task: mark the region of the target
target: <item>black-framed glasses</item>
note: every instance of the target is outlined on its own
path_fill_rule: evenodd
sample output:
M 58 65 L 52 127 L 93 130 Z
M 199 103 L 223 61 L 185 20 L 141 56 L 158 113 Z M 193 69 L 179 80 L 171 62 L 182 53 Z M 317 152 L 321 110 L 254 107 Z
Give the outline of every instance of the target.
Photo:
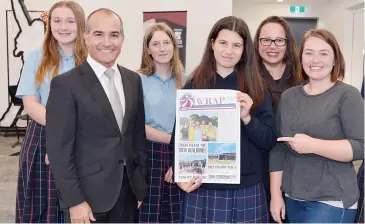
M 269 39 L 271 38 L 260 38 L 259 40 L 261 44 L 261 45 L 265 46 L 269 46 L 274 42 L 275 45 L 278 46 L 285 46 L 287 42 L 287 39 L 285 38 Z

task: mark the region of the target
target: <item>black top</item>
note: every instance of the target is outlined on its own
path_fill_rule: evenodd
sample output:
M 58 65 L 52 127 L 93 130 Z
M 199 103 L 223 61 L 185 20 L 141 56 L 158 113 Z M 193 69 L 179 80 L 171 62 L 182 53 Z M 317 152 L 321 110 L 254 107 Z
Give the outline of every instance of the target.
M 278 104 L 282 94 L 285 90 L 291 87 L 292 87 L 288 65 L 285 69 L 283 74 L 281 78 L 277 80 L 274 80 L 273 78 L 264 66 L 261 68 L 262 74 L 262 76 L 265 82 L 268 86 L 270 90 L 272 100 L 273 108 L 274 113 L 276 113 L 277 107 Z
M 201 188 L 212 189 L 234 189 L 247 187 L 255 184 L 262 180 L 262 174 L 261 170 L 262 164 L 261 151 L 269 151 L 276 145 L 276 137 L 275 120 L 272 109 L 272 104 L 269 92 L 265 89 L 264 99 L 263 99 L 262 103 L 251 112 L 251 121 L 245 126 L 241 120 L 241 135 L 240 139 L 241 151 L 241 184 L 202 184 Z M 238 85 L 237 74 L 234 72 L 224 78 L 217 74 L 215 85 L 210 89 L 227 89 L 238 90 Z M 191 82 L 188 82 L 184 87 L 184 89 L 195 89 Z M 172 134 L 171 143 L 174 147 L 174 141 L 175 127 Z

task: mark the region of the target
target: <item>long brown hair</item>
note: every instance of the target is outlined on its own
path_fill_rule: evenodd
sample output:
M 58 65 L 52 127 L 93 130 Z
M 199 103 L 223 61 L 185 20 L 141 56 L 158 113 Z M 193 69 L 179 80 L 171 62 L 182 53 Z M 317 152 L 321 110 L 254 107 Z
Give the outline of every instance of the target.
M 153 75 L 156 71 L 155 64 L 152 57 L 148 52 L 149 44 L 153 36 L 156 31 L 162 31 L 168 35 L 174 47 L 172 59 L 170 61 L 170 67 L 172 75 L 175 79 L 176 83 L 176 88 L 181 89 L 182 87 L 182 80 L 183 66 L 179 58 L 178 44 L 173 31 L 169 26 L 163 23 L 157 23 L 152 25 L 146 30 L 143 41 L 143 50 L 141 64 L 138 72 L 148 76 Z
M 281 25 L 284 29 L 287 42 L 286 43 L 286 51 L 284 56 L 283 61 L 288 69 L 289 73 L 289 77 L 291 86 L 296 86 L 302 82 L 302 78 L 300 75 L 300 66 L 297 47 L 296 48 L 296 43 L 289 25 L 283 18 L 276 16 L 271 16 L 262 21 L 257 30 L 255 36 L 254 40 L 254 44 L 256 52 L 257 61 L 258 61 L 261 74 L 265 74 L 264 73 L 266 69 L 264 65 L 263 60 L 259 53 L 259 46 L 260 42 L 259 40 L 261 32 L 263 26 L 269 23 L 275 23 Z
M 309 37 L 315 37 L 319 38 L 323 40 L 330 45 L 334 53 L 334 59 L 335 63 L 333 68 L 331 72 L 331 80 L 332 82 L 341 81 L 344 79 L 345 75 L 345 63 L 344 58 L 338 43 L 336 39 L 332 33 L 325 29 L 311 29 L 304 34 L 302 43 L 300 49 L 300 61 L 302 65 L 302 55 L 304 50 L 304 46 Z M 301 75 L 303 79 L 308 80 L 309 78 L 302 66 L 301 71 Z
M 49 12 L 49 19 L 47 20 L 46 31 L 44 40 L 43 45 L 43 56 L 40 64 L 37 70 L 36 75 L 36 81 L 38 85 L 42 82 L 49 71 L 53 70 L 52 77 L 55 77 L 58 73 L 59 68 L 60 64 L 60 55 L 58 51 L 58 44 L 56 39 L 52 36 L 51 26 L 52 14 L 55 9 L 61 7 L 66 7 L 70 9 L 74 14 L 77 26 L 77 35 L 75 43 L 75 48 L 74 52 L 75 58 L 75 65 L 80 65 L 87 55 L 87 48 L 83 36 L 85 29 L 85 15 L 83 10 L 79 4 L 73 1 L 61 1 L 54 4 L 51 8 Z
M 202 60 L 195 70 L 192 72 L 191 81 L 195 88 L 200 89 L 207 89 L 214 85 L 216 81 L 216 61 L 212 47 L 212 43 L 216 40 L 220 31 L 224 29 L 236 32 L 243 40 L 243 52 L 240 61 L 236 64 L 235 68 L 238 78 L 238 89 L 242 92 L 246 93 L 251 97 L 254 102 L 252 108 L 253 109 L 261 103 L 263 99 L 264 91 L 262 80 L 259 71 L 254 48 L 249 29 L 246 23 L 241 19 L 234 16 L 229 16 L 221 19 L 215 23 L 207 39 L 206 45 Z

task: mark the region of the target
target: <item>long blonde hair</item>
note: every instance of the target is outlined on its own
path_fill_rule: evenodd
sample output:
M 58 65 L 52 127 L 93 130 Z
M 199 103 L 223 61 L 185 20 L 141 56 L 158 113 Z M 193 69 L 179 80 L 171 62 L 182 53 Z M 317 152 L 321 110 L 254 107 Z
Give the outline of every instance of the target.
M 167 25 L 163 23 L 157 23 L 150 26 L 146 31 L 143 42 L 143 50 L 141 64 L 138 72 L 148 76 L 153 75 L 156 71 L 155 64 L 152 57 L 148 52 L 148 47 L 153 35 L 156 31 L 160 31 L 164 32 L 168 35 L 172 42 L 174 50 L 172 58 L 170 61 L 170 67 L 172 75 L 175 79 L 176 83 L 176 88 L 181 90 L 182 86 L 183 66 L 179 58 L 179 53 L 177 41 L 175 37 L 174 33 L 171 28 Z
M 51 29 L 51 20 L 53 11 L 57 8 L 66 7 L 70 9 L 74 14 L 77 26 L 77 34 L 74 53 L 75 57 L 75 65 L 80 65 L 87 56 L 87 47 L 84 40 L 83 36 L 85 29 L 85 15 L 83 10 L 81 6 L 77 3 L 73 1 L 61 1 L 54 4 L 51 8 L 49 12 L 49 19 L 47 20 L 46 31 L 44 40 L 43 45 L 43 56 L 40 64 L 37 70 L 36 75 L 36 83 L 39 85 L 43 80 L 47 73 L 53 69 L 52 78 L 58 74 L 60 63 L 60 57 L 57 45 L 58 45 L 57 40 L 53 37 Z

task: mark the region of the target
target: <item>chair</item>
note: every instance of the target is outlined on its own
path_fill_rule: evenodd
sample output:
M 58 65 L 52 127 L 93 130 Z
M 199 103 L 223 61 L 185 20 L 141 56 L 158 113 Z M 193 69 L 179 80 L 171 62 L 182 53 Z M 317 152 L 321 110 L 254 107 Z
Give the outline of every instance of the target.
M 12 147 L 13 148 L 18 145 L 21 145 L 20 138 L 20 134 L 21 132 L 25 133 L 26 129 L 22 128 L 19 128 L 17 125 L 18 120 L 20 119 L 22 115 L 21 116 L 22 111 L 23 113 L 24 107 L 22 100 L 16 97 L 17 85 L 13 85 L 8 87 L 8 91 L 11 101 L 11 102 L 6 113 L 9 111 L 12 104 L 15 106 L 20 106 L 14 119 L 9 127 L 2 127 L 2 128 L 4 131 L 4 135 L 6 138 L 8 134 L 12 132 L 15 132 L 17 137 L 17 142 L 14 143 Z M 27 126 L 28 124 L 28 117 L 27 119 Z
M 27 126 L 28 126 L 30 118 L 29 115 L 26 114 L 24 115 L 19 114 L 21 115 L 17 115 L 17 118 L 21 120 L 26 120 L 27 122 Z M 18 134 L 17 142 L 16 142 L 12 145 L 12 149 L 13 148 L 18 145 L 22 145 L 24 141 L 24 138 L 21 143 L 19 140 L 19 136 Z M 10 154 L 10 156 L 17 156 L 21 153 L 19 152 L 21 151 Z M 18 130 L 18 128 L 19 127 L 15 126 L 15 129 Z

